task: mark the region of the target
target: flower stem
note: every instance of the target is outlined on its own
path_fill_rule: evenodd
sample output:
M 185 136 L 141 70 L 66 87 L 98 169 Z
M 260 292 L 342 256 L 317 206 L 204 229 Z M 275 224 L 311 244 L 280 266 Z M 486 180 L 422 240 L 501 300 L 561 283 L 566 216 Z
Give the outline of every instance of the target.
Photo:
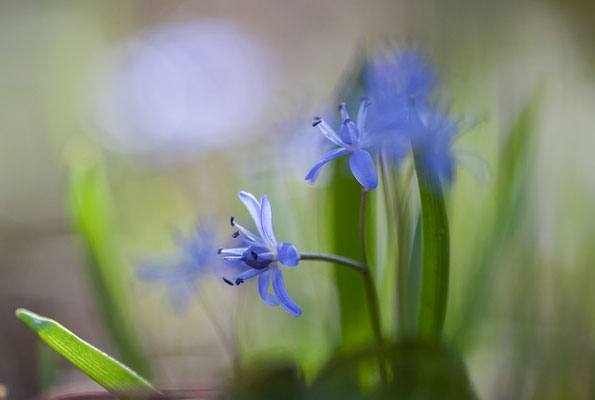
M 327 254 L 323 253 L 319 253 L 301 252 L 300 254 L 301 260 L 305 260 L 322 261 L 340 264 L 356 270 L 360 272 L 364 271 L 366 267 L 362 264 L 356 261 L 349 258 L 336 255 Z
M 365 211 L 367 195 L 367 190 L 363 187 L 360 206 L 359 225 L 359 237 L 362 261 L 361 263 L 346 257 L 321 253 L 313 253 L 301 252 L 300 256 L 303 261 L 307 260 L 324 261 L 343 265 L 358 271 L 362 274 L 368 305 L 370 318 L 372 327 L 378 346 L 382 347 L 384 342 L 382 336 L 378 296 L 371 272 L 368 266 L 365 238 Z M 379 358 L 379 365 L 381 378 L 384 383 L 388 381 L 386 368 L 382 357 Z

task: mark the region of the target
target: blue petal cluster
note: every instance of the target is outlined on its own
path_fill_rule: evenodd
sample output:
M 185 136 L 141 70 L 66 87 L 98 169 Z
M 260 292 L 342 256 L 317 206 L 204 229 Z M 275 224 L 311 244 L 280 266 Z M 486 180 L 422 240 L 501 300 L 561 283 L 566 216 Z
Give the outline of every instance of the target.
M 454 161 L 451 151 L 452 140 L 458 129 L 458 120 L 451 118 L 446 110 L 438 106 L 439 95 L 436 74 L 432 65 L 421 53 L 413 50 L 393 50 L 387 53 L 374 57 L 370 62 L 367 69 L 366 83 L 368 92 L 375 102 L 375 106 L 371 115 L 372 123 L 370 129 L 377 136 L 385 139 L 383 143 L 385 154 L 391 155 L 398 160 L 406 155 L 405 143 L 409 146 L 428 170 L 442 180 L 448 181 L 452 178 Z
M 224 278 L 225 282 L 231 285 L 239 285 L 247 280 L 258 276 L 258 288 L 260 296 L 267 305 L 274 306 L 281 305 L 283 309 L 295 317 L 301 315 L 301 310 L 289 295 L 286 290 L 281 269 L 278 262 L 287 267 L 296 267 L 301 259 L 298 250 L 291 244 L 286 242 L 278 243 L 273 230 L 271 205 L 266 195 L 262 196 L 260 202 L 250 193 L 242 191 L 237 194 L 248 210 L 257 228 L 259 235 L 254 234 L 239 224 L 231 216 L 231 225 L 238 229 L 232 236 L 241 240 L 243 247 L 220 249 L 218 253 L 224 255 L 223 260 L 237 263 L 248 269 L 230 279 Z M 272 282 L 273 293 L 268 292 Z
M 380 54 L 371 59 L 367 66 L 366 79 L 367 90 L 374 105 L 367 98 L 363 98 L 356 125 L 352 122 L 343 103 L 339 106 L 343 121 L 338 134 L 323 120 L 318 117 L 313 125 L 318 127 L 326 138 L 339 147 L 327 154 L 314 165 L 305 179 L 311 181 L 315 180 L 321 167 L 333 159 L 351 153 L 350 166 L 354 176 L 362 186 L 369 190 L 376 189 L 378 182 L 377 173 L 369 150 L 378 148 L 392 159 L 398 161 L 406 156 L 410 148 L 431 173 L 435 174 L 441 181 L 448 181 L 452 178 L 454 161 L 451 152 L 451 144 L 458 127 L 458 120 L 452 119 L 446 111 L 436 105 L 438 99 L 436 74 L 432 65 L 420 52 L 409 49 L 405 50 L 393 50 Z
M 206 226 L 198 226 L 191 236 L 185 237 L 179 236 L 178 240 L 180 249 L 168 260 L 151 261 L 143 263 L 136 271 L 138 277 L 143 280 L 163 283 L 167 287 L 172 304 L 175 309 L 183 309 L 188 305 L 189 301 L 198 289 L 203 278 L 220 274 L 224 266 L 220 258 L 216 256 L 215 251 L 217 247 L 213 230 Z
M 342 122 L 339 132 L 339 136 L 322 118 L 317 118 L 312 126 L 317 126 L 325 137 L 330 141 L 339 147 L 328 153 L 317 162 L 304 179 L 313 182 L 317 177 L 320 169 L 323 165 L 336 158 L 344 155 L 351 154 L 349 162 L 352 173 L 359 183 L 368 190 L 374 190 L 378 184 L 378 178 L 374 162 L 370 153 L 364 149 L 373 146 L 372 137 L 366 129 L 366 122 L 368 110 L 370 103 L 368 99 L 364 97 L 361 101 L 356 123 L 352 121 L 346 109 L 346 104 L 342 102 L 339 106 L 342 118 Z

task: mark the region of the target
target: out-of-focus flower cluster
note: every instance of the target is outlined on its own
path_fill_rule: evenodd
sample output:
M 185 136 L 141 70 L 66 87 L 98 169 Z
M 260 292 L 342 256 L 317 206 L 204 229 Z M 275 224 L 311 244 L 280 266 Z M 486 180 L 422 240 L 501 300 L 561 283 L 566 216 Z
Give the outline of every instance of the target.
M 342 117 L 342 123 L 338 134 L 322 119 L 316 118 L 313 125 L 319 128 L 324 136 L 339 147 L 327 154 L 310 170 L 305 179 L 310 181 L 314 181 L 323 165 L 335 158 L 351 153 L 350 166 L 355 177 L 364 188 L 372 190 L 377 187 L 378 181 L 373 159 L 369 154 L 381 154 L 396 162 L 406 157 L 410 149 L 418 161 L 441 182 L 448 183 L 452 180 L 454 162 L 451 150 L 452 140 L 458 128 L 458 120 L 450 116 L 447 108 L 441 104 L 442 98 L 433 66 L 420 52 L 409 50 L 393 50 L 377 55 L 370 60 L 366 69 L 366 86 L 369 97 L 363 97 L 356 125 L 351 119 L 344 103 L 339 105 Z

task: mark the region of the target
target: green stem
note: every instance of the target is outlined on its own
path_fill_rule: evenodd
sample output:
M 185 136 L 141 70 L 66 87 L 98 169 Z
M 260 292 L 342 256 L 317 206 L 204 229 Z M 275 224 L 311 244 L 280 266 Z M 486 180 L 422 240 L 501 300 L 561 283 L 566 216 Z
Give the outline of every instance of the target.
M 423 155 L 414 152 L 414 159 L 420 195 L 422 224 L 422 266 L 421 287 L 418 320 L 418 337 L 423 340 L 437 341 L 441 338 L 447 306 L 449 270 L 449 230 L 445 202 L 439 177 L 424 165 Z
M 397 241 L 397 271 L 396 275 L 397 283 L 397 333 L 400 338 L 409 337 L 415 333 L 416 329 L 414 328 L 415 318 L 412 314 L 410 300 L 411 300 L 409 282 L 409 253 L 411 241 L 411 223 L 409 218 L 410 210 L 410 202 L 408 197 L 410 180 L 407 174 L 404 179 L 400 184 L 400 190 L 401 196 L 397 195 L 397 210 L 396 215 Z
M 340 264 L 356 270 L 362 273 L 365 269 L 365 265 L 358 262 L 349 258 L 336 255 L 327 254 L 323 253 L 300 252 L 300 259 L 303 260 L 322 261 Z
M 301 260 L 313 260 L 330 262 L 343 265 L 358 271 L 362 274 L 369 311 L 370 319 L 375 338 L 379 347 L 382 347 L 384 342 L 382 336 L 381 324 L 378 295 L 371 272 L 368 265 L 365 238 L 365 211 L 367 195 L 367 190 L 362 188 L 359 219 L 359 238 L 362 261 L 361 263 L 345 257 L 320 253 L 300 253 Z M 379 358 L 379 365 L 381 378 L 384 383 L 388 381 L 386 368 L 382 357 Z

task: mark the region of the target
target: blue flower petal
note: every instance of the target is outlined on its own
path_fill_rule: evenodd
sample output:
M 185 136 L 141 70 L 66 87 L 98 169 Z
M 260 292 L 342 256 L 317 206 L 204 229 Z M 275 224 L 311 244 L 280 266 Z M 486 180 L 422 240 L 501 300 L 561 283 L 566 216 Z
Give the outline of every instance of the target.
M 247 229 L 232 219 L 232 226 L 238 229 L 238 231 L 242 233 L 250 242 L 255 243 L 259 243 L 263 241 Z
M 258 287 L 259 293 L 262 299 L 267 305 L 271 306 L 275 306 L 279 305 L 279 301 L 277 297 L 273 294 L 269 293 L 268 290 L 271 280 L 271 276 L 272 272 L 270 268 L 258 276 Z
M 350 120 L 344 123 L 345 126 L 347 126 L 349 133 L 351 142 L 353 145 L 357 145 L 360 141 L 360 133 L 356 125 Z
M 293 267 L 297 266 L 301 258 L 299 253 L 296 247 L 290 243 L 286 242 L 282 242 L 277 248 L 279 262 L 287 267 Z
M 266 195 L 262 195 L 261 200 L 260 206 L 261 210 L 260 220 L 262 229 L 261 235 L 263 239 L 268 242 L 271 247 L 275 247 L 277 245 L 277 241 L 273 230 L 272 221 L 272 210 L 271 205 Z
M 324 136 L 329 140 L 335 144 L 339 146 L 343 146 L 346 144 L 341 141 L 341 140 L 337 134 L 323 119 L 318 119 L 314 124 L 314 126 L 318 126 L 318 127 Z
M 341 114 L 342 120 L 343 121 L 350 119 L 350 117 L 347 111 L 346 104 L 347 103 L 343 102 L 338 105 L 338 108 Z
M 262 273 L 268 269 L 255 269 L 251 268 L 231 278 L 231 281 L 235 283 L 238 285 L 243 282 L 252 278 Z
M 218 252 L 218 254 L 225 255 L 236 255 L 236 256 L 244 254 L 244 252 L 248 249 L 245 247 L 241 247 L 243 248 L 221 248 Z
M 367 117 L 368 109 L 371 103 L 368 99 L 364 97 L 364 98 L 361 99 L 361 104 L 358 112 L 357 121 L 357 128 L 359 131 L 360 135 L 362 135 L 365 129 Z
M 408 103 L 409 117 L 409 128 L 417 133 L 423 130 L 424 125 L 422 121 L 417 108 L 415 99 L 410 99 Z
M 261 212 L 260 205 L 257 199 L 250 193 L 243 191 L 238 192 L 238 196 L 248 210 L 256 226 L 258 231 L 262 237 L 263 235 L 261 223 Z
M 349 150 L 341 147 L 334 150 L 328 153 L 317 162 L 314 166 L 309 172 L 305 178 L 305 180 L 311 181 L 313 182 L 317 178 L 319 170 L 323 165 L 332 160 L 338 157 L 348 154 Z
M 283 309 L 292 315 L 297 317 L 301 315 L 301 310 L 297 304 L 293 301 L 286 291 L 281 270 L 281 269 L 277 264 L 273 268 L 273 275 L 272 280 L 274 291 L 278 298 Z
M 341 125 L 339 133 L 341 140 L 347 144 L 348 145 L 354 145 L 356 142 L 353 137 L 348 126 L 348 124 L 352 121 L 348 120 L 345 120 Z
M 368 190 L 374 190 L 378 184 L 378 178 L 374 162 L 370 154 L 364 150 L 357 150 L 351 156 L 349 162 L 351 170 L 358 182 Z

